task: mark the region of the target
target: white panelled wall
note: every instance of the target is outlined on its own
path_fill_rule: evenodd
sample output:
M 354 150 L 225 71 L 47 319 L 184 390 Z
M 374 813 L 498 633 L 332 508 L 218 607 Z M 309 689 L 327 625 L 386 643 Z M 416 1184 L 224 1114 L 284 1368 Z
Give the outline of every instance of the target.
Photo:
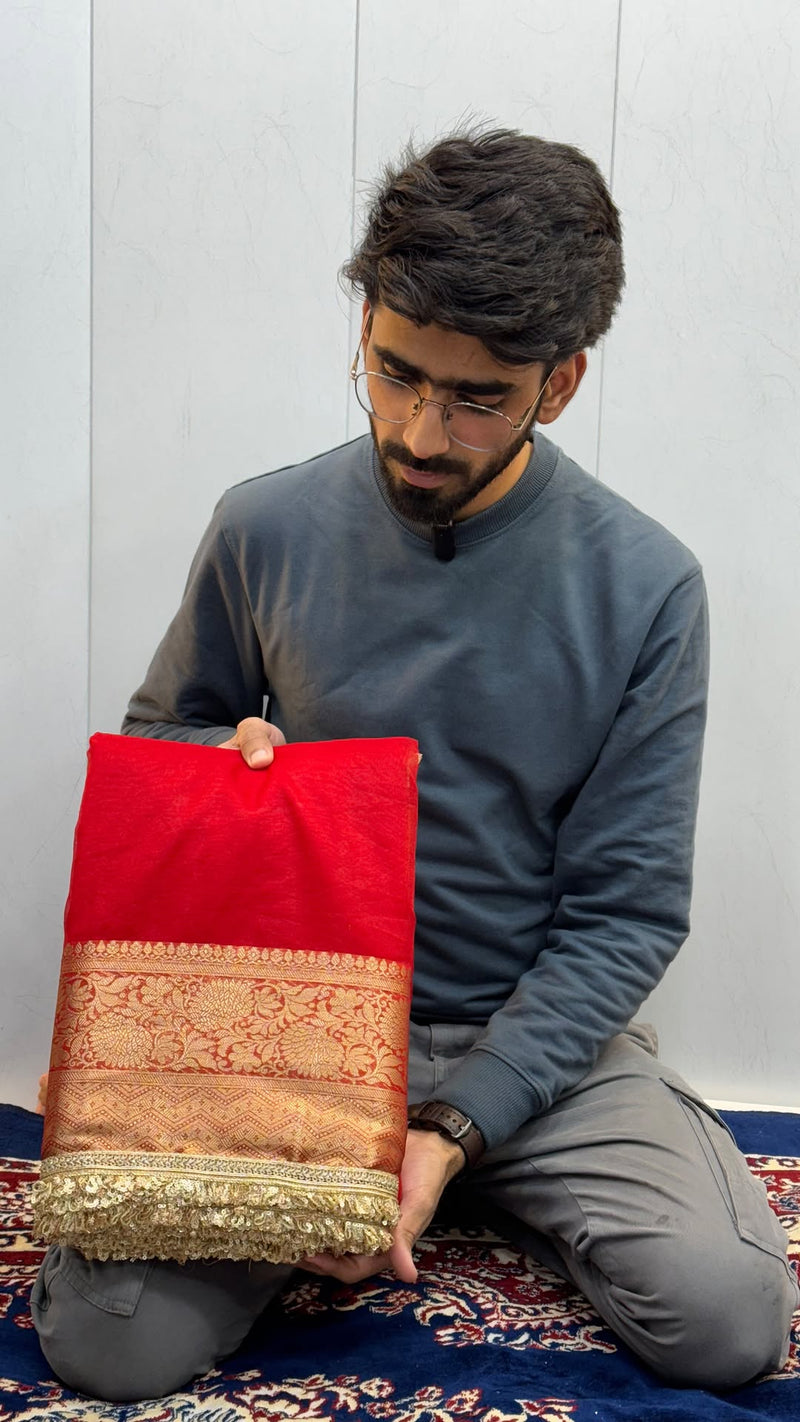
M 648 1006 L 661 1031 L 662 1049 L 711 1096 L 800 1105 L 800 1057 L 796 1005 L 800 998 L 800 436 L 800 250 L 797 240 L 800 133 L 800 8 L 791 0 L 710 0 L 624 6 L 620 54 L 614 177 L 615 198 L 626 216 L 628 295 L 606 353 L 599 476 L 674 530 L 702 559 L 708 584 L 712 625 L 712 688 L 698 840 L 692 937 Z
M 93 517 L 91 719 L 93 729 L 118 730 L 122 713 L 179 599 L 190 559 L 216 500 L 227 485 L 311 455 L 345 439 L 348 330 L 345 298 L 337 297 L 336 272 L 351 242 L 356 0 L 294 0 L 290 5 L 253 0 L 141 0 L 131 7 L 102 0 L 94 8 Z
M 0 535 L 0 595 L 2 610 L 0 653 L 0 743 L 2 798 L 0 821 L 0 1099 L 31 1105 L 36 1096 L 35 1078 L 47 1063 L 60 955 L 61 919 L 71 856 L 72 833 L 83 776 L 87 720 L 90 500 L 89 419 L 90 393 L 90 0 L 32 0 L 24 5 L 0 2 L 0 163 L 3 217 L 0 223 L 0 486 L 3 490 Z
M 475 0 L 332 0 L 169 0 L 126 6 L 95 0 L 91 35 L 88 0 L 39 0 L 21 9 L 1 0 L 0 18 L 0 155 L 11 176 L 11 220 L 3 224 L 2 555 L 7 627 L 3 642 L 2 994 L 0 1044 L 1 1097 L 30 1106 L 48 1052 L 72 831 L 88 733 L 114 729 L 178 600 L 190 557 L 217 497 L 228 484 L 332 446 L 364 427 L 346 381 L 359 321 L 335 282 L 370 178 L 413 134 L 424 141 L 470 114 L 581 146 L 599 162 L 623 211 L 629 280 L 623 311 L 567 415 L 549 433 L 586 467 L 673 529 L 703 560 L 709 585 L 714 637 L 713 691 L 699 836 L 693 937 L 647 1006 L 668 1059 L 714 1097 L 800 1106 L 793 1005 L 800 996 L 800 694 L 797 613 L 800 578 L 800 306 L 796 241 L 800 9 L 790 0 L 705 0 L 702 6 L 609 0 L 480 4 Z M 89 283 L 92 293 L 92 459 L 89 455 Z M 89 166 L 93 144 L 93 245 L 89 254 Z

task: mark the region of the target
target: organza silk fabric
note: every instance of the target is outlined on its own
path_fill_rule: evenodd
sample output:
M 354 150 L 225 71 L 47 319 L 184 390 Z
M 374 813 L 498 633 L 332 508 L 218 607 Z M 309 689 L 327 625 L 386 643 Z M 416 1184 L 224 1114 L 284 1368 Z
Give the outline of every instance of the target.
M 236 752 L 167 741 L 96 734 L 90 744 L 88 773 L 76 833 L 50 1069 L 41 1179 L 34 1202 L 39 1235 L 97 1258 L 248 1258 L 291 1262 L 316 1251 L 375 1252 L 388 1248 L 397 1215 L 398 1178 L 405 1142 L 407 1047 L 412 965 L 417 745 L 404 737 L 279 746 L 270 769 L 252 772 Z

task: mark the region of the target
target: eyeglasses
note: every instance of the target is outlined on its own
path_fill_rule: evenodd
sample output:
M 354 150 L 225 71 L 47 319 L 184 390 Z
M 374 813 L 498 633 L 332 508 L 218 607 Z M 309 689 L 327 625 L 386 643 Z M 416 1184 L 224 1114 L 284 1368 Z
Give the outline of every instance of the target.
M 499 451 L 521 430 L 534 413 L 552 375 L 552 370 L 531 404 L 518 421 L 514 423 L 503 411 L 464 401 L 442 402 L 422 397 L 414 387 L 403 381 L 368 369 L 359 373 L 357 369 L 361 350 L 361 341 L 350 370 L 357 400 L 366 412 L 385 422 L 400 425 L 408 424 L 417 416 L 425 405 L 434 405 L 442 410 L 445 428 L 450 439 L 461 446 L 479 452 Z

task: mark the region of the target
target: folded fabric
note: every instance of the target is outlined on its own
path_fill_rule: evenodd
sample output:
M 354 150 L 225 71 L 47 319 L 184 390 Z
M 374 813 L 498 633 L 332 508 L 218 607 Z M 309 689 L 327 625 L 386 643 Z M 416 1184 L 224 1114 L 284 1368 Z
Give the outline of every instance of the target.
M 95 1258 L 247 1258 L 291 1262 L 313 1252 L 377 1252 L 389 1247 L 397 1213 L 398 1177 L 405 1143 L 407 1043 L 412 964 L 417 745 L 404 737 L 280 746 L 269 770 L 252 771 L 237 752 L 166 741 L 96 734 L 90 744 L 88 773 L 76 833 L 50 1070 L 41 1179 L 35 1194 L 35 1225 L 39 1235 Z

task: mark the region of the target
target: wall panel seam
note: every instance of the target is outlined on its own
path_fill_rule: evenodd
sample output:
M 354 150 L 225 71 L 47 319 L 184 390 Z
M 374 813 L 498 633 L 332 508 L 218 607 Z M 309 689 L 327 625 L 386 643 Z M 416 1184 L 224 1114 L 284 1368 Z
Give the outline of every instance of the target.
M 88 227 L 89 273 L 88 310 L 89 318 L 88 341 L 88 367 L 89 379 L 88 404 L 88 493 L 87 594 L 86 741 L 87 746 L 92 727 L 93 665 L 93 599 L 94 577 L 94 344 L 95 337 L 94 220 L 95 164 L 94 160 L 95 112 L 95 0 L 89 0 L 88 14 L 89 24 L 89 140 Z
M 350 252 L 354 251 L 356 238 L 356 199 L 359 107 L 358 102 L 360 71 L 360 46 L 361 0 L 355 0 L 354 22 L 352 144 L 351 161 L 351 205 Z M 345 385 L 343 397 L 345 404 L 345 437 L 349 440 L 351 436 L 351 404 L 349 382 Z M 352 337 L 353 324 L 352 317 L 352 305 L 348 312 L 348 331 Z M 349 345 L 354 344 L 351 338 Z
M 620 59 L 622 27 L 622 10 L 623 0 L 618 0 L 614 83 L 612 105 L 611 144 L 609 166 L 609 188 L 613 198 L 614 185 L 619 93 Z M 600 475 L 603 414 L 603 405 L 605 390 L 605 370 L 606 346 L 604 338 L 601 346 L 597 425 L 595 476 L 599 481 Z

